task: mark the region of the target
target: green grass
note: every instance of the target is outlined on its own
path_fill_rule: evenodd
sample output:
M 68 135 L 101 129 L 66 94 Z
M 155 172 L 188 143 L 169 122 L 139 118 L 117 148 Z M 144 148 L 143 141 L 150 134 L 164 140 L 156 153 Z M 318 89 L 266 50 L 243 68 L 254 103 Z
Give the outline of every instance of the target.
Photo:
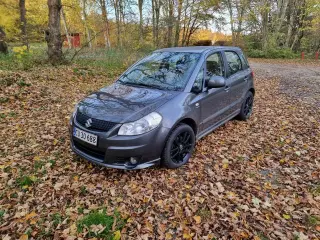
M 310 226 L 316 226 L 320 224 L 320 216 L 310 215 L 311 216 L 307 216 L 307 225 Z
M 311 192 L 315 197 L 320 196 L 320 184 L 317 184 L 317 185 L 311 188 Z
M 57 227 L 61 222 L 62 224 L 63 219 L 60 213 L 55 213 L 51 215 L 51 219 L 54 227 Z
M 0 221 L 2 219 L 5 213 L 5 210 L 0 210 Z
M 79 233 L 84 231 L 88 232 L 88 233 L 86 237 L 92 238 L 90 237 L 96 237 L 106 239 L 112 239 L 114 232 L 123 228 L 125 224 L 125 222 L 119 215 L 119 213 L 116 213 L 112 216 L 107 215 L 105 209 L 101 209 L 103 210 L 98 210 L 90 212 L 90 213 L 77 222 L 77 230 Z M 100 225 L 103 227 L 99 230 L 101 231 L 96 231 L 94 230 L 95 226 L 96 226 Z M 114 225 L 115 229 L 112 229 Z
M 28 187 L 32 185 L 35 181 L 36 180 L 31 178 L 33 177 L 27 176 L 23 176 L 19 178 L 18 178 L 16 182 L 17 182 L 18 186 L 23 187 Z

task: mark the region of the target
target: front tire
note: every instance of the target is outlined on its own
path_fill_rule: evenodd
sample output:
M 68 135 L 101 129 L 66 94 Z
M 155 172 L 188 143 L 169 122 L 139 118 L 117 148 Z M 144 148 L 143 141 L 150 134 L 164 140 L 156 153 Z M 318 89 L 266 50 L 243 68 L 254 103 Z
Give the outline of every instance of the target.
M 253 110 L 253 103 L 254 97 L 252 92 L 250 90 L 246 95 L 241 107 L 241 109 L 239 115 L 236 117 L 240 120 L 245 121 L 250 118 L 251 115 Z
M 163 165 L 168 168 L 174 169 L 179 167 L 183 165 L 188 162 L 188 161 L 191 156 L 195 146 L 195 134 L 193 130 L 189 125 L 183 124 L 179 124 L 172 132 L 169 137 L 166 143 L 162 156 Z

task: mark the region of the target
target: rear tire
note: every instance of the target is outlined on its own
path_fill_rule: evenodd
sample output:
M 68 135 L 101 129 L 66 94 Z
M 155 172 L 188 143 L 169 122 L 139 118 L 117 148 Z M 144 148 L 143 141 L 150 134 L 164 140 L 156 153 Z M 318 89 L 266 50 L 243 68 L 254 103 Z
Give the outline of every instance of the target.
M 172 169 L 177 168 L 183 165 L 188 162 L 188 161 L 191 156 L 195 146 L 195 134 L 193 130 L 189 125 L 185 124 L 179 124 L 172 132 L 169 137 L 164 148 L 162 156 L 162 162 L 165 167 Z
M 245 121 L 251 117 L 253 109 L 253 105 L 254 97 L 252 92 L 250 90 L 246 95 L 241 107 L 240 113 L 237 116 L 238 119 L 244 121 Z

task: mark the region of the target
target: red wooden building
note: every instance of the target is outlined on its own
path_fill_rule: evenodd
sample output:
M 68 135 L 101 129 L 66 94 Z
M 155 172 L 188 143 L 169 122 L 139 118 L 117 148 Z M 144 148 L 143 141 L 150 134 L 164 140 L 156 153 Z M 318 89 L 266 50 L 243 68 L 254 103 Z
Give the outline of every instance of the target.
M 80 37 L 81 34 L 79 33 L 70 33 L 69 36 L 71 44 L 71 47 L 74 48 L 80 47 L 81 42 L 80 41 L 81 38 Z M 64 39 L 63 45 L 67 47 L 68 45 L 68 40 L 66 35 L 63 35 L 63 39 Z

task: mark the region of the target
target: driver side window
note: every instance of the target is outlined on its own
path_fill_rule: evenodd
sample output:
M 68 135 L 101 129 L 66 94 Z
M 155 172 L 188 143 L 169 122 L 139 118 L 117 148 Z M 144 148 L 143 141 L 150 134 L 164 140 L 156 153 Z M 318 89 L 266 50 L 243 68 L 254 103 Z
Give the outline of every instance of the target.
M 220 53 L 214 53 L 207 58 L 206 63 L 206 70 L 207 68 L 206 75 L 206 81 L 207 81 L 213 76 L 224 76 L 224 70 L 222 58 Z

